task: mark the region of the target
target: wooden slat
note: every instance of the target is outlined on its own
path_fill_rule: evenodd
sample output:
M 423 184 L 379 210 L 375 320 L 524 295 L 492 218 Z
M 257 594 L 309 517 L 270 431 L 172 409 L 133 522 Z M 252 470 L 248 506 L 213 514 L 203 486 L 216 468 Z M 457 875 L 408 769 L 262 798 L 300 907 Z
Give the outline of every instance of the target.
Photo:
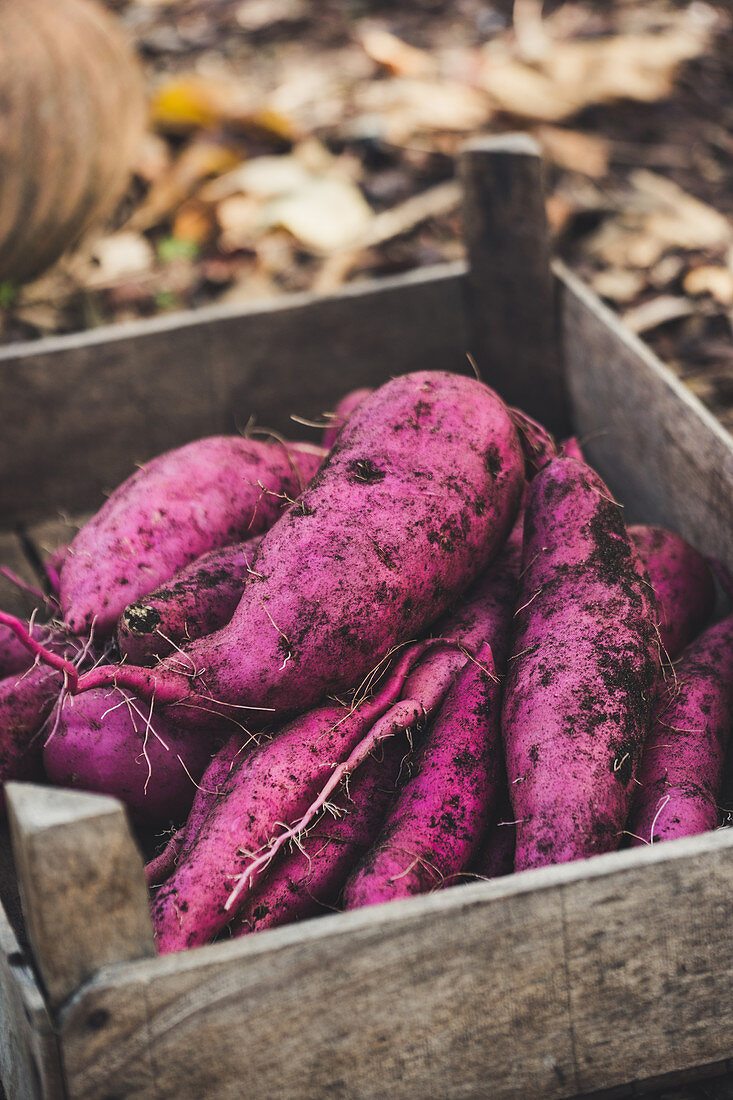
M 316 921 L 182 954 L 109 969 L 96 977 L 63 1012 L 60 1020 L 70 1097 L 80 1100 L 119 1090 L 125 1095 L 166 1098 L 203 1095 L 212 1100 L 241 1096 L 242 1081 L 256 1081 L 259 1095 L 313 1099 L 332 1093 L 354 1097 L 567 1097 L 725 1059 L 733 1048 L 733 1009 L 728 994 L 733 976 L 733 939 L 729 914 L 733 875 L 733 832 L 721 832 L 524 874 Z M 89 1019 L 104 1021 L 94 1031 Z
M 334 918 L 126 968 L 99 978 L 65 1014 L 61 1026 L 71 1098 L 93 1098 L 119 1087 L 128 1095 L 238 1097 L 244 1080 L 257 1083 L 258 1096 L 321 1098 L 330 1094 L 376 1098 L 458 1095 L 496 1081 L 496 1096 L 561 1097 L 572 1068 L 563 972 L 560 898 L 520 889 L 510 912 L 501 899 L 481 905 L 474 890 Z M 106 1027 L 91 1037 L 86 1022 L 92 1013 L 105 1013 Z M 155 1089 L 141 1077 L 148 1064 L 154 1064 Z M 547 946 L 541 954 L 525 949 L 541 937 Z M 517 1045 L 516 1034 L 532 1034 L 533 1044 Z M 111 1052 L 112 1068 L 101 1052 Z
M 155 951 L 141 857 L 129 829 L 122 804 L 107 796 L 59 790 L 26 783 L 8 783 L 5 789 L 23 913 L 35 963 L 51 1008 L 55 1009 L 104 964 L 154 955 Z
M 518 406 L 559 435 L 567 434 L 570 422 L 556 329 L 549 240 L 545 212 L 540 145 L 527 134 L 511 134 L 471 140 L 462 147 L 459 165 L 464 195 L 464 217 L 469 264 L 466 283 L 468 324 L 472 351 L 482 376 L 500 391 L 510 404 Z
M 702 551 L 717 557 L 733 569 L 733 438 L 690 392 L 582 283 L 558 263 L 554 268 L 559 281 L 565 362 L 575 427 L 591 460 L 634 519 L 661 524 L 676 530 Z
M 260 424 L 295 433 L 289 413 L 314 416 L 329 408 L 349 388 L 382 383 L 392 375 L 418 369 L 467 370 L 458 275 L 464 268 L 451 266 L 356 286 L 328 299 L 303 294 L 281 302 L 255 304 L 246 310 L 214 307 L 182 315 L 0 349 L 0 392 L 2 396 L 0 515 L 6 528 L 19 521 L 36 522 L 62 511 L 75 513 L 99 507 L 103 492 L 116 486 L 139 462 L 202 435 L 243 429 L 254 412 Z
M 64 1095 L 57 1041 L 39 988 L 32 971 L 24 957 L 3 909 L 0 904 L 0 1078 L 8 1100 L 61 1100 Z
M 0 389 L 3 393 L 3 431 L 0 435 L 0 467 L 11 472 L 3 487 L 6 525 L 20 518 L 42 520 L 64 509 L 72 512 L 100 505 L 102 491 L 125 477 L 135 461 L 200 434 L 242 426 L 253 408 L 260 422 L 287 429 L 290 411 L 316 416 L 350 386 L 375 384 L 394 373 L 427 366 L 465 371 L 466 340 L 462 301 L 466 268 L 458 264 L 354 288 L 331 299 L 298 296 L 297 301 L 239 312 L 213 309 L 182 315 L 175 328 L 169 318 L 0 350 Z M 577 430 L 592 435 L 586 449 L 618 496 L 639 516 L 667 523 L 708 548 L 707 508 L 723 518 L 730 485 L 730 436 L 641 342 L 624 330 L 615 317 L 561 265 L 555 265 L 563 344 Z M 44 420 L 42 410 L 48 386 L 62 389 L 65 414 Z M 686 471 L 683 477 L 667 460 L 673 435 Z M 141 434 L 135 394 L 141 415 L 155 418 L 155 431 Z M 506 367 L 497 363 L 495 384 L 506 389 Z M 177 398 L 163 413 L 167 392 L 177 387 Z M 655 434 L 646 432 L 646 422 L 657 418 Z M 675 428 L 666 426 L 674 406 Z

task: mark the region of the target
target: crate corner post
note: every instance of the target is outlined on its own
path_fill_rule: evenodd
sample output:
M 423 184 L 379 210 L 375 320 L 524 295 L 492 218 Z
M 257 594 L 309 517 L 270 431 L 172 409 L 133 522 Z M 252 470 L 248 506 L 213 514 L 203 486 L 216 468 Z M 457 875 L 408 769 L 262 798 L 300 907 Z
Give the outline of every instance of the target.
M 156 954 L 142 861 L 121 803 L 109 796 L 56 789 L 28 783 L 9 783 L 6 788 L 12 841 L 22 905 L 31 950 L 50 1010 L 55 1013 L 77 990 L 103 966 L 151 957 Z
M 470 139 L 462 145 L 459 161 L 468 262 L 466 305 L 470 347 L 480 372 L 510 404 L 518 406 L 559 435 L 569 434 L 571 420 L 560 349 L 542 173 L 541 148 L 535 139 L 523 132 Z

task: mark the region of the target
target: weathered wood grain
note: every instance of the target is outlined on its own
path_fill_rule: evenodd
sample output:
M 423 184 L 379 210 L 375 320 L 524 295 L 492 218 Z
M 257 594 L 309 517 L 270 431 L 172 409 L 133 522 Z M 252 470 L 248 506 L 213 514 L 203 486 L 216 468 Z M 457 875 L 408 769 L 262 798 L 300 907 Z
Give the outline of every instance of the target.
M 124 809 L 117 800 L 101 795 L 65 791 L 26 783 L 8 783 L 5 789 L 23 913 L 35 963 L 51 1009 L 55 1009 L 104 964 L 154 955 L 155 951 L 141 857 L 130 832 Z
M 460 890 L 421 900 L 308 923 L 269 934 L 106 972 L 64 1013 L 61 1023 L 70 1096 L 90 1099 L 120 1086 L 126 1095 L 168 1097 L 205 1095 L 212 1098 L 241 1096 L 242 1080 L 257 1082 L 257 1095 L 285 1097 L 403 1097 L 481 1095 L 490 1081 L 494 1096 L 552 1097 L 566 1095 L 572 1069 L 564 978 L 560 897 L 520 888 L 509 910 L 502 898 L 482 898 L 480 892 Z M 105 1027 L 90 1035 L 88 1018 L 105 1013 Z M 143 1074 L 152 1062 L 155 1087 Z M 532 1035 L 532 1043 L 516 1043 L 519 1034 Z M 112 1070 L 102 1052 L 114 1052 Z M 544 951 L 533 949 L 540 937 Z
M 591 460 L 634 519 L 661 524 L 679 532 L 702 551 L 717 557 L 733 569 L 733 438 L 657 357 L 620 323 L 581 282 L 558 263 L 555 270 L 559 285 L 565 364 L 576 430 Z
M 129 473 L 135 462 L 199 435 L 243 427 L 253 409 L 260 422 L 301 435 L 302 428 L 288 423 L 290 412 L 316 416 L 350 386 L 377 384 L 393 374 L 422 367 L 467 370 L 463 304 L 465 266 L 460 264 L 366 285 L 326 300 L 300 295 L 296 301 L 238 312 L 214 308 L 183 316 L 175 327 L 169 318 L 0 350 L 4 432 L 0 436 L 0 467 L 12 472 L 0 490 L 5 525 L 99 506 L 104 492 Z M 625 331 L 599 300 L 561 266 L 555 267 L 563 346 L 577 431 L 590 435 L 588 453 L 619 497 L 641 515 L 666 523 L 708 544 L 707 506 L 724 515 L 730 483 L 731 440 L 722 427 L 641 342 Z M 671 437 L 682 454 L 667 462 Z M 505 391 L 509 373 L 503 368 L 495 382 Z
M 41 521 L 61 510 L 72 514 L 99 508 L 105 491 L 115 487 L 141 461 L 200 436 L 243 429 L 253 413 L 259 424 L 302 435 L 289 419 L 291 413 L 313 418 L 330 407 L 350 388 L 379 384 L 393 375 L 419 369 L 468 370 L 457 267 L 448 267 L 352 287 L 334 297 L 294 296 L 285 304 L 268 302 L 243 309 L 212 307 L 188 314 L 0 349 L 0 384 L 3 430 L 0 434 L 0 512 L 4 526 Z
M 117 1088 L 126 1096 L 170 1098 L 205 1094 L 213 1100 L 240 1096 L 243 1080 L 256 1081 L 259 1095 L 301 1099 L 333 1094 L 351 1097 L 567 1097 L 726 1058 L 733 1046 L 733 1011 L 727 995 L 733 976 L 733 944 L 728 903 L 733 887 L 733 832 L 722 832 L 620 853 L 310 922 L 179 955 L 107 969 L 92 980 L 62 1012 L 60 1021 L 70 1097 L 91 1099 Z
M 508 403 L 520 407 L 559 435 L 568 434 L 570 422 L 556 328 L 548 230 L 546 222 L 540 145 L 526 133 L 474 139 L 462 147 L 459 166 L 464 196 L 464 216 L 469 265 L 465 288 L 471 351 L 485 380 L 500 390 Z
M 24 957 L 3 909 L 0 904 L 0 1078 L 8 1100 L 60 1100 L 64 1097 L 57 1041 L 39 988 L 32 971 Z

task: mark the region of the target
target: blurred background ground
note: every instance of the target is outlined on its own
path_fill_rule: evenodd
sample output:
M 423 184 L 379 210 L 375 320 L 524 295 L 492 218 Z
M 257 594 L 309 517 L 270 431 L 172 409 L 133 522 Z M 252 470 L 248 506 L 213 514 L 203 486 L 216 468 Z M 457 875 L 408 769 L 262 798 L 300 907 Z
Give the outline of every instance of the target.
M 332 292 L 345 283 L 462 257 L 459 195 L 453 158 L 462 140 L 477 133 L 525 129 L 541 141 L 547 161 L 548 216 L 557 251 L 671 365 L 732 430 L 733 422 L 733 9 L 730 3 L 602 0 L 542 4 L 539 0 L 413 0 L 400 4 L 362 0 L 108 0 L 126 27 L 144 64 L 151 99 L 151 127 L 138 155 L 135 177 L 112 222 L 31 285 L 0 284 L 0 341 L 29 339 L 219 302 L 241 303 L 297 291 Z

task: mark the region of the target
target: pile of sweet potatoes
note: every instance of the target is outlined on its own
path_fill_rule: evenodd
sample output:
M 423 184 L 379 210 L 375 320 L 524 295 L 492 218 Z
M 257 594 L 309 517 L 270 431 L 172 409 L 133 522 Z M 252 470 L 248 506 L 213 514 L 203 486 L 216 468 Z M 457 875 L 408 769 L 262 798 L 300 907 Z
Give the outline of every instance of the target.
M 353 908 L 448 886 L 470 876 L 490 877 L 716 827 L 724 758 L 733 715 L 733 617 L 709 626 L 715 600 L 713 577 L 704 559 L 677 535 L 656 528 L 626 527 L 623 511 L 572 440 L 561 445 L 477 379 L 422 371 L 346 397 L 334 415 L 322 446 L 224 437 L 189 444 L 138 469 L 49 565 L 55 590 L 44 627 L 0 614 L 1 778 L 33 778 L 118 795 L 141 826 L 174 828 L 147 867 L 159 950 L 171 951 L 337 909 Z

